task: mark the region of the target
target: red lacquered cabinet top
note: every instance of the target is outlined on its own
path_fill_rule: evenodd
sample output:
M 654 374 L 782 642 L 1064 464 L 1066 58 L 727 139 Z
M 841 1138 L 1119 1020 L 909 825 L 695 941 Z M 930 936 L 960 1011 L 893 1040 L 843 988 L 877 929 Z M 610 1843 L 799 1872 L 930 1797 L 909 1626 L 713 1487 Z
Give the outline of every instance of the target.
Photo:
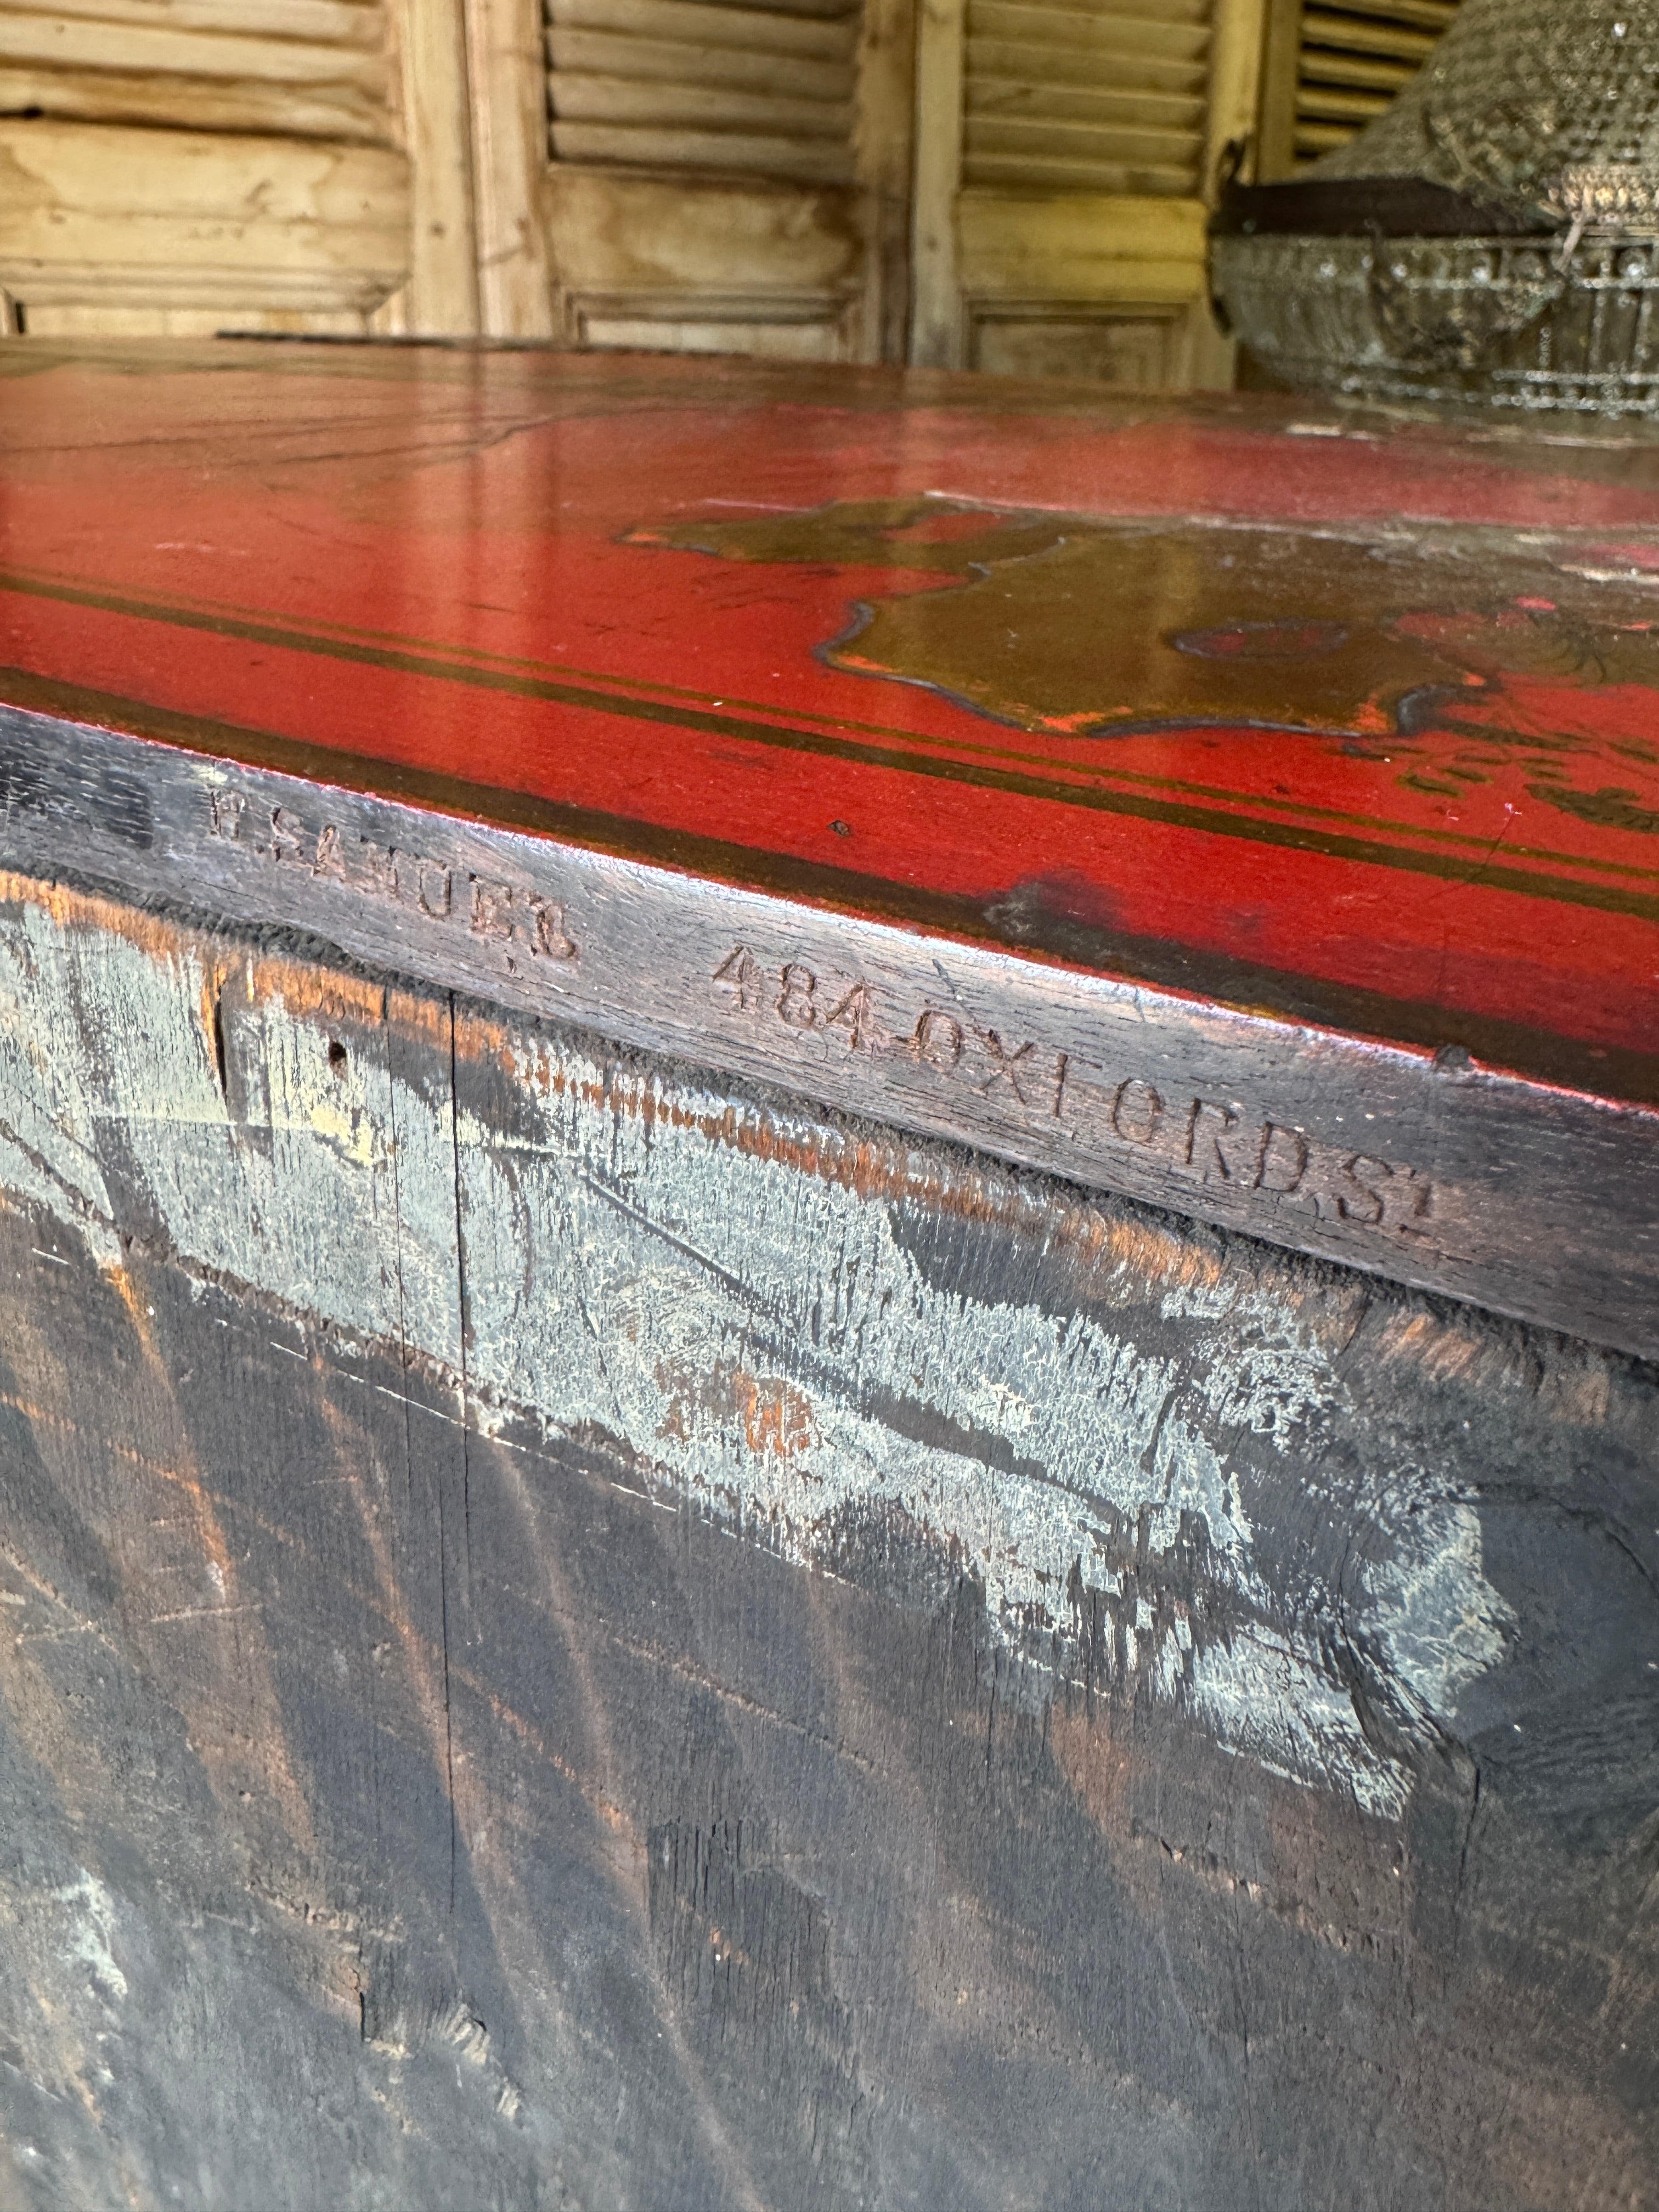
M 510 350 L 278 345 L 64 352 L 31 340 L 0 359 L 0 700 L 249 760 L 325 760 L 347 781 L 754 889 L 1409 1045 L 1459 1044 L 1494 1063 L 1612 1097 L 1654 1098 L 1659 1027 L 1659 443 L 1489 423 L 1462 428 L 1340 416 L 1286 399 L 1123 396 L 1075 386 Z

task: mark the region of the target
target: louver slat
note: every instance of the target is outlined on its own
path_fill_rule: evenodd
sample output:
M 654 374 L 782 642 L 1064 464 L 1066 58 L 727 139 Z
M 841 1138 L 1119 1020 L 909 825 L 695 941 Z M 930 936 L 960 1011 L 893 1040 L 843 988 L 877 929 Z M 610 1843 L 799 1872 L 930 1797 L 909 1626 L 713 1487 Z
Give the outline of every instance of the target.
M 703 46 L 666 40 L 638 38 L 601 31 L 563 27 L 550 33 L 549 51 L 562 88 L 582 76 L 629 80 L 641 86 L 658 82 L 679 88 L 694 82 L 715 89 L 744 90 L 841 107 L 851 99 L 854 75 L 850 62 L 737 47 Z
M 1307 8 L 1302 19 L 1295 112 L 1295 153 L 1304 161 L 1348 143 L 1366 123 L 1382 112 L 1417 72 L 1456 14 L 1455 0 L 1347 0 L 1339 8 Z
M 773 178 L 816 185 L 850 184 L 853 173 L 853 104 L 858 19 L 848 0 L 794 0 L 764 7 L 702 4 L 702 0 L 549 0 L 548 46 L 551 151 L 556 161 Z
M 153 0 L 67 0 L 49 9 L 0 0 L 0 114 L 34 114 L 61 118 L 391 143 L 391 94 L 383 11 L 365 0 L 264 0 L 256 11 L 241 0 L 184 0 L 163 7 Z
M 1073 4 L 1029 6 L 1014 0 L 968 0 L 963 179 L 964 185 L 1055 192 L 1190 196 L 1198 191 L 1204 141 L 1210 9 L 1207 0 L 1133 0 L 1127 6 L 1079 0 Z

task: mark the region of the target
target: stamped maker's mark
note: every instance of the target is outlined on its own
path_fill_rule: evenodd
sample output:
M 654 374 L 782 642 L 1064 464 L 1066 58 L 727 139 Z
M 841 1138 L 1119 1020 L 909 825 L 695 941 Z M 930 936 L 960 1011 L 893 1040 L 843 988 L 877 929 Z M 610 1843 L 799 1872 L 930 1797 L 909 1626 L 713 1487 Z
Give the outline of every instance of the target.
M 726 993 L 731 1010 L 771 1018 L 797 1034 L 816 1030 L 830 1041 L 841 1040 L 853 1054 L 908 1060 L 947 1080 L 966 1084 L 994 1103 L 1058 1117 L 1062 1114 L 1068 1057 L 1030 1042 L 1006 1041 L 996 1030 L 981 1029 L 945 1011 L 925 1004 L 913 1022 L 891 1025 L 880 1015 L 872 987 L 860 980 L 830 985 L 804 961 L 791 961 L 779 969 L 766 969 L 744 945 L 737 945 L 719 965 L 711 981 Z
M 1172 1110 L 1155 1087 L 1133 1077 L 1120 1085 L 1113 1095 L 1109 1119 L 1114 1133 L 1129 1143 L 1149 1147 L 1162 1144 L 1163 1156 L 1201 1183 L 1226 1185 L 1241 1191 L 1308 1199 L 1321 1217 L 1389 1230 L 1408 1238 L 1433 1236 L 1433 1184 L 1413 1167 L 1321 1140 L 1305 1131 L 1249 1115 L 1242 1106 L 1194 1097 L 1181 1098 Z
M 1433 1183 L 1416 1169 L 1253 1114 L 1239 1103 L 1182 1092 L 1168 1096 L 1141 1077 L 1085 1080 L 1069 1053 L 968 1021 L 957 1013 L 924 1003 L 915 1015 L 880 1007 L 873 987 L 858 977 L 830 980 L 801 958 L 767 966 L 746 945 L 738 945 L 716 966 L 710 979 L 726 1011 L 802 1036 L 813 1032 L 854 1056 L 930 1070 L 942 1083 L 969 1091 L 998 1115 L 1053 1130 L 1055 1123 L 1107 1156 L 1139 1156 L 1163 1174 L 1255 1199 L 1300 1201 L 1322 1218 L 1383 1230 L 1406 1238 L 1429 1239 L 1436 1234 Z
M 471 934 L 509 951 L 535 958 L 574 962 L 580 951 L 568 928 L 565 904 L 507 882 L 466 872 L 407 849 L 380 844 L 329 820 L 309 823 L 290 806 L 262 806 L 231 787 L 210 794 L 210 836 L 254 856 L 441 924 L 466 927 Z

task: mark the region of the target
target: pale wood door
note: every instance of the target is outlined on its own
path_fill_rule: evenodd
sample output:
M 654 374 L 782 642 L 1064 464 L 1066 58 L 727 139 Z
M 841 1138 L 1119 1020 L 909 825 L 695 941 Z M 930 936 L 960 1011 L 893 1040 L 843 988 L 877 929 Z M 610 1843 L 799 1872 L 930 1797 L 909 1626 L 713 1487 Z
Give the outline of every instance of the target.
M 1261 0 L 922 0 L 918 47 L 912 356 L 919 362 L 1025 374 L 1078 374 L 1140 385 L 1228 384 L 1233 355 L 1208 314 L 1205 269 L 1206 201 L 1226 143 L 1253 132 L 1261 53 Z
M 41 333 L 283 331 L 548 337 L 578 345 L 735 350 L 820 359 L 902 358 L 907 310 L 913 0 L 0 0 L 0 325 Z
M 481 284 L 485 327 L 505 333 L 547 335 L 579 346 L 744 352 L 787 358 L 867 361 L 902 356 L 907 281 L 911 53 L 908 0 L 472 0 Z
M 368 328 L 410 278 L 410 167 L 405 144 L 398 20 L 374 0 L 0 0 L 0 281 L 8 325 L 47 335 L 90 331 L 148 333 L 238 328 L 354 331 Z

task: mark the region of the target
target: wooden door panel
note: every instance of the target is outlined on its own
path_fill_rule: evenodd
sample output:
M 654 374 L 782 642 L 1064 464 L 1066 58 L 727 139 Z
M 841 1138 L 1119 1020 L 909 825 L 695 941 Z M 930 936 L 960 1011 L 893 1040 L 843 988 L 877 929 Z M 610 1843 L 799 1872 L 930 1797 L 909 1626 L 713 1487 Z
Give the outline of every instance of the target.
M 1115 383 L 1179 385 L 1226 380 L 1227 350 L 1212 326 L 1201 295 L 1205 210 L 1200 200 L 1077 194 L 1047 198 L 964 188 L 957 204 L 963 366 L 1000 374 L 1083 375 Z
M 967 367 L 991 374 L 1026 377 L 1058 376 L 1090 378 L 1113 384 L 1145 387 L 1191 388 L 1224 381 L 1225 360 L 1213 368 L 1204 346 L 1207 333 L 1190 302 L 1173 307 L 1126 300 L 1106 307 L 1097 301 L 1064 305 L 1041 301 L 990 305 L 974 315 L 967 336 Z
M 547 164 L 541 195 L 555 335 L 573 345 L 742 353 L 823 361 L 879 357 L 884 343 L 881 309 L 883 206 L 871 173 L 891 163 L 891 114 L 908 142 L 908 98 L 888 103 L 890 120 L 874 142 L 858 127 L 866 80 L 908 62 L 885 46 L 871 70 L 870 21 L 855 0 L 773 0 L 769 5 L 707 4 L 707 0 L 546 0 Z
M 608 163 L 690 173 L 746 174 L 820 185 L 851 185 L 853 179 L 852 124 L 859 25 L 856 0 L 793 0 L 787 7 L 710 6 L 699 0 L 549 0 L 549 92 L 551 152 L 556 161 Z
M 1025 374 L 1073 374 L 1116 382 L 1182 386 L 1231 382 L 1233 355 L 1207 313 L 1204 199 L 1224 145 L 1252 121 L 1261 28 L 1259 0 L 924 0 L 919 48 L 913 357 L 924 363 Z
M 242 328 L 363 331 L 407 280 L 412 261 L 410 174 L 402 145 L 398 44 L 380 0 L 64 0 L 55 5 L 0 3 L 0 276 L 10 326 L 47 335 L 93 331 L 138 335 Z
M 1206 140 L 1210 0 L 1138 0 L 1153 19 L 1087 0 L 1030 7 L 1018 0 L 968 0 L 965 20 L 963 178 L 964 185 L 1193 197 L 1197 193 Z
M 548 223 L 557 271 L 557 335 L 571 344 L 671 350 L 740 352 L 825 361 L 856 357 L 862 332 L 864 256 L 845 194 L 777 184 L 757 185 L 715 179 L 682 180 L 556 162 L 547 179 Z
M 101 331 L 135 334 L 208 332 L 225 325 L 359 330 L 404 277 L 408 261 L 409 199 L 407 163 L 392 148 L 16 119 L 0 124 L 0 284 L 28 331 L 40 336 Z

